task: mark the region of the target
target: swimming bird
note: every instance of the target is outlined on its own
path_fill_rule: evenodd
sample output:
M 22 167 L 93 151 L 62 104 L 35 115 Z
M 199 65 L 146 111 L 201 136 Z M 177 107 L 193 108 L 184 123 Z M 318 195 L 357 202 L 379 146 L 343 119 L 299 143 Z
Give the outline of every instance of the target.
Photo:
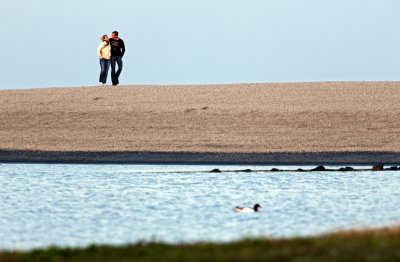
M 234 212 L 239 213 L 251 213 L 258 212 L 261 207 L 261 205 L 257 203 L 258 204 L 255 204 L 253 208 L 247 207 L 243 207 L 237 206 L 234 208 L 233 209 Z

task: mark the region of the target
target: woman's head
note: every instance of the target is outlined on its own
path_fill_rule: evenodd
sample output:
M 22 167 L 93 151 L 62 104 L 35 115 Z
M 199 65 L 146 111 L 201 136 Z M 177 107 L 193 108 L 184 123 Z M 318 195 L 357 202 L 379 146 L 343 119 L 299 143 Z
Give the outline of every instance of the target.
M 109 39 L 108 35 L 104 34 L 105 35 L 102 35 L 100 39 L 102 40 L 100 41 L 108 41 Z

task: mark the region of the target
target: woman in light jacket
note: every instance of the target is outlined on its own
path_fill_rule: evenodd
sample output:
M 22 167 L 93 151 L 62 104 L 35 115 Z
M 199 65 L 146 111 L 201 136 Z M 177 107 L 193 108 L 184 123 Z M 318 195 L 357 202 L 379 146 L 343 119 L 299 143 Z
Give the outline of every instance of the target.
M 102 35 L 101 38 L 101 42 L 97 50 L 97 53 L 100 60 L 100 64 L 101 70 L 99 80 L 101 86 L 104 86 L 106 83 L 109 69 L 110 65 L 111 53 L 111 47 L 109 41 L 109 37 L 106 35 Z

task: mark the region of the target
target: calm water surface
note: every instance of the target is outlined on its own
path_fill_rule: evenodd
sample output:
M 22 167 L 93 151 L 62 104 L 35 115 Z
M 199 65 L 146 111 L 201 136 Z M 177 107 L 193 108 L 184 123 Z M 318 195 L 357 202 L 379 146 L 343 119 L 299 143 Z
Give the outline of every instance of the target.
M 212 169 L 235 170 L 250 168 L 254 170 L 267 169 L 272 167 L 234 166 L 132 165 L 57 165 L 1 164 L 0 169 L 0 249 L 28 249 L 53 245 L 62 246 L 85 246 L 93 243 L 104 244 L 123 244 L 154 240 L 173 243 L 199 241 L 228 241 L 250 236 L 284 237 L 319 234 L 336 230 L 398 224 L 400 220 L 400 172 L 327 172 L 299 173 L 295 172 L 273 173 L 266 172 L 252 173 L 233 173 L 211 174 L 207 172 Z M 237 205 L 251 206 L 258 202 L 264 207 L 258 214 L 235 214 L 231 208 Z M 297 167 L 279 167 L 294 170 Z

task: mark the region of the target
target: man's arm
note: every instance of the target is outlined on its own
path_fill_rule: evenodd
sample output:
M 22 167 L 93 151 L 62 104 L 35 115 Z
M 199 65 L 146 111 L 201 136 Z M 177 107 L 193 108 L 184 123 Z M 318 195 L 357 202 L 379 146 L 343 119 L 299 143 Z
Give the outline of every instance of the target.
M 121 57 L 123 57 L 125 52 L 125 47 L 124 42 L 121 38 Z

